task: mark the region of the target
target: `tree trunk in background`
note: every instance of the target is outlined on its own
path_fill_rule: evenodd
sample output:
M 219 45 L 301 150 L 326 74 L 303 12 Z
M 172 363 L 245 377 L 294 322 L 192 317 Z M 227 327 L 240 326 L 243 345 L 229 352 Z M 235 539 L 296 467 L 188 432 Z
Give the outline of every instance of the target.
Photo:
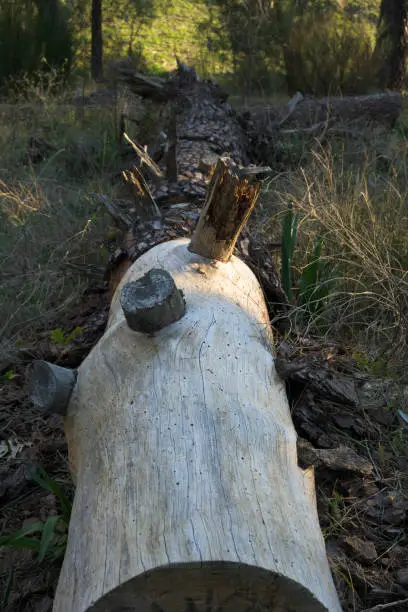
M 408 54 L 408 25 L 407 4 L 407 0 L 382 0 L 381 3 L 377 42 L 374 54 L 375 61 L 378 62 L 378 79 L 381 87 L 392 90 L 401 91 L 403 87 L 406 69 L 406 65 Z
M 92 31 L 91 52 L 91 74 L 93 79 L 97 80 L 101 78 L 103 73 L 103 69 L 102 65 L 103 55 L 102 26 L 102 0 L 92 0 L 92 6 L 91 27 Z

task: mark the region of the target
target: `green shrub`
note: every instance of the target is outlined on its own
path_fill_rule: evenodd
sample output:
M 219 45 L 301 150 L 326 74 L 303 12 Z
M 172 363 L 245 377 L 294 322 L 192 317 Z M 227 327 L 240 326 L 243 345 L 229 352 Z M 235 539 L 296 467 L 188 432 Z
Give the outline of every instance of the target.
M 298 90 L 316 95 L 339 94 L 356 94 L 365 92 L 373 85 L 372 78 L 371 61 L 373 42 L 372 33 L 368 24 L 361 21 L 355 21 L 348 18 L 341 12 L 326 12 L 321 15 L 307 14 L 295 20 L 284 49 L 285 67 L 292 90 Z
M 68 12 L 66 6 L 61 4 L 58 0 L 16 0 L 12 2 L 5 2 L 0 5 L 0 84 L 4 84 L 11 78 L 40 71 L 46 75 L 51 68 L 57 67 L 63 74 L 67 74 L 71 63 L 71 37 L 68 26 Z

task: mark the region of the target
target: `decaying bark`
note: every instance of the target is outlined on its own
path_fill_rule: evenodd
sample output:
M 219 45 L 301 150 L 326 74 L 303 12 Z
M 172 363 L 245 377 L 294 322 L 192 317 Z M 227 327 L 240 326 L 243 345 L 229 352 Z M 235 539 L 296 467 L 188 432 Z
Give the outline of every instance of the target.
M 195 232 L 192 238 L 190 247 L 191 251 L 205 257 L 222 261 L 228 261 L 232 254 L 236 241 L 252 210 L 258 198 L 260 187 L 259 183 L 254 185 L 249 183 L 248 178 L 241 178 L 239 174 L 239 168 L 233 164 L 226 158 L 220 158 L 216 166 L 208 189 L 207 198 Z
M 192 168 L 198 168 L 202 157 L 212 153 L 220 154 L 227 153 L 237 164 L 244 164 L 248 163 L 247 152 L 247 139 L 237 119 L 237 115 L 226 102 L 227 96 L 219 86 L 211 81 L 200 80 L 193 68 L 186 67 L 182 62 L 178 61 L 178 69 L 168 81 L 143 76 L 134 71 L 129 67 L 118 67 L 117 78 L 125 83 L 136 94 L 161 102 L 169 102 L 172 109 L 176 114 L 178 136 L 177 141 L 177 162 L 178 168 L 181 173 Z

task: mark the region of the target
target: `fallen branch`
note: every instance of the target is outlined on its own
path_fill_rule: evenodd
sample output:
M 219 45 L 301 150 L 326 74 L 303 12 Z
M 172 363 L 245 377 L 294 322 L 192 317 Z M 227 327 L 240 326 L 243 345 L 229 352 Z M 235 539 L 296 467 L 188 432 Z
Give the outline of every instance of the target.
M 141 172 L 136 167 L 131 171 L 123 171 L 122 176 L 134 200 L 136 207 L 136 213 L 143 218 L 151 218 L 160 217 L 161 215 L 160 211 Z
M 294 111 L 298 103 L 302 101 L 304 98 L 303 94 L 301 92 L 297 92 L 291 99 L 288 104 L 287 106 L 287 110 L 283 117 L 278 121 L 276 125 L 280 127 L 290 118 Z
M 153 161 L 149 155 L 146 150 L 145 150 L 130 139 L 130 137 L 124 131 L 123 135 L 124 139 L 131 145 L 133 149 L 140 159 L 143 168 L 144 163 L 152 172 L 154 177 L 159 178 L 163 178 L 163 174 L 158 165 Z
M 132 68 L 120 67 L 115 67 L 115 78 L 126 84 L 133 93 L 142 97 L 154 100 L 158 102 L 166 102 L 177 95 L 177 89 L 165 80 L 159 78 L 146 76 L 136 72 Z
M 132 218 L 125 213 L 126 212 L 121 211 L 117 203 L 112 202 L 105 194 L 89 193 L 90 196 L 95 198 L 101 202 L 105 206 L 112 217 L 120 229 L 125 232 L 132 226 Z
M 393 609 L 397 606 L 400 606 L 408 604 L 408 598 L 405 598 L 405 599 L 387 603 L 385 604 L 379 604 L 371 608 L 363 610 L 362 612 L 379 612 L 383 610 L 388 610 Z
M 327 128 L 328 123 L 333 123 L 333 119 L 328 121 L 322 121 L 314 124 L 308 127 L 287 129 L 280 130 L 280 134 L 286 135 L 307 134 L 312 134 L 321 129 Z

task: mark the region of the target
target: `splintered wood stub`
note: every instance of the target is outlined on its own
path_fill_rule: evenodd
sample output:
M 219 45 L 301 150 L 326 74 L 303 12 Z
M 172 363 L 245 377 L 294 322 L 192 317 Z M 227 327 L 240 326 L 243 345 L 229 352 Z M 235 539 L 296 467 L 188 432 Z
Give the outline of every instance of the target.
M 185 314 L 185 303 L 181 291 L 177 288 L 171 275 L 163 269 L 152 269 L 140 279 L 126 284 L 122 289 L 120 301 L 128 326 L 135 331 L 147 333 L 152 333 L 180 319 Z
M 246 177 L 241 175 L 238 167 L 229 158 L 220 158 L 217 163 L 208 189 L 206 201 L 194 234 L 189 247 L 190 251 L 210 259 L 216 259 L 222 261 L 228 261 L 232 255 L 234 247 L 239 235 L 256 203 L 260 189 L 260 183 L 251 183 Z

